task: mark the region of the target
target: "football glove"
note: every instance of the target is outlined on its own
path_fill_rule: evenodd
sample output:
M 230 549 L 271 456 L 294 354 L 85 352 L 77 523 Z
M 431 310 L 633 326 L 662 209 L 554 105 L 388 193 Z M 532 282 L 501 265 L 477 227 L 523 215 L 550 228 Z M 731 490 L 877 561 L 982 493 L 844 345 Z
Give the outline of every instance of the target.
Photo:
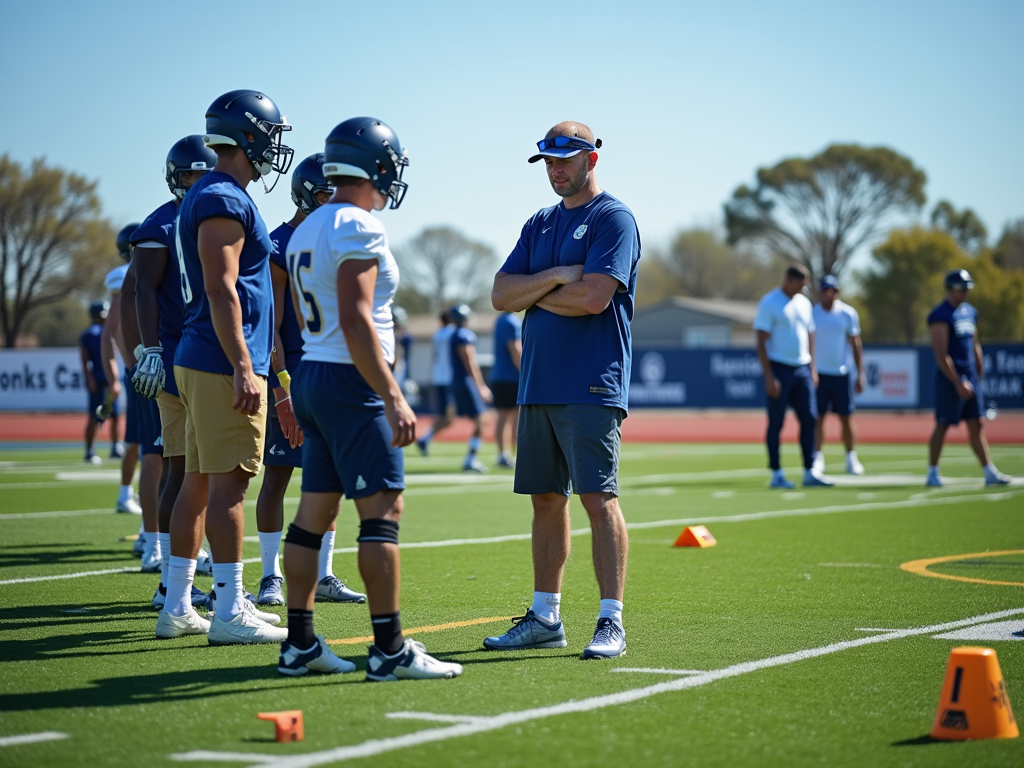
M 158 346 L 144 348 L 140 344 L 135 351 L 136 356 L 139 360 L 136 372 L 132 378 L 136 391 L 141 395 L 150 399 L 155 399 L 163 389 L 166 381 L 166 375 L 162 358 L 163 348 Z

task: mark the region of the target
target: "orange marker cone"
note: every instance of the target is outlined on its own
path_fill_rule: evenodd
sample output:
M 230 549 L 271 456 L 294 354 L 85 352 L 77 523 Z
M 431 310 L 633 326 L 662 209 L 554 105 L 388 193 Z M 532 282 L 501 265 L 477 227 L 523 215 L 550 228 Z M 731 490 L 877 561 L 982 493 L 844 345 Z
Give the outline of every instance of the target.
M 678 547 L 697 547 L 702 548 L 715 546 L 717 542 L 713 536 L 706 527 L 702 526 L 690 526 L 686 527 L 677 539 L 673 546 Z
M 995 651 L 989 648 L 975 647 L 955 647 L 950 653 L 937 712 L 930 734 L 932 738 L 942 740 L 956 740 L 1002 738 L 1015 738 L 1020 734 L 1012 712 L 1008 695 Z
M 271 721 L 276 724 L 276 742 L 282 742 L 303 741 L 304 734 L 303 714 L 301 710 L 293 710 L 289 711 L 257 713 L 257 719 Z

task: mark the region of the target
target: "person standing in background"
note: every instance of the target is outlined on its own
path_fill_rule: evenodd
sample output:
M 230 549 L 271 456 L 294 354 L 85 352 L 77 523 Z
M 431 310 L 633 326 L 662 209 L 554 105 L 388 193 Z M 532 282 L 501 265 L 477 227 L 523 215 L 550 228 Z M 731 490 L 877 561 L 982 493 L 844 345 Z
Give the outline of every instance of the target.
M 517 443 L 519 375 L 522 351 L 522 320 L 516 313 L 504 312 L 497 317 L 494 329 L 494 365 L 491 372 L 491 388 L 494 406 L 497 412 L 495 435 L 498 452 L 497 466 L 504 468 L 514 468 L 514 455 Z M 509 436 L 509 451 L 505 446 L 506 426 Z

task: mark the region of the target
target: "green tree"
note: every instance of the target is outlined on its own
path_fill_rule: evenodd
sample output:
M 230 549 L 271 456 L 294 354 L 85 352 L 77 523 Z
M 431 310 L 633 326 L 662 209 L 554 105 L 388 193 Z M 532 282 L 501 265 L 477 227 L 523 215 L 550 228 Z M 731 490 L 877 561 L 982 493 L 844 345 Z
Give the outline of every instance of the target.
M 0 160 L 0 323 L 4 344 L 13 347 L 29 315 L 70 296 L 85 298 L 101 294 L 103 276 L 116 259 L 115 234 L 110 224 L 101 217 L 95 182 L 46 164 L 43 158 L 34 160 L 27 173 L 5 153 Z
M 979 311 L 979 335 L 983 342 L 1002 341 L 1019 342 L 1024 340 L 1024 270 L 1004 270 L 995 261 L 991 253 L 986 252 L 975 258 L 961 257 L 953 268 L 960 267 L 969 270 L 974 280 L 974 288 L 969 292 L 968 300 Z
M 949 201 L 941 200 L 934 208 L 931 215 L 931 220 L 934 227 L 950 234 L 964 251 L 972 255 L 977 255 L 985 246 L 987 238 L 987 230 L 980 218 L 969 207 L 959 212 Z
M 925 340 L 927 335 L 926 319 L 929 312 L 944 296 L 943 278 L 947 271 L 962 263 L 965 257 L 954 239 L 945 232 L 915 226 L 909 229 L 895 230 L 873 251 L 874 263 L 860 278 L 862 303 L 870 319 L 865 335 L 867 341 L 911 344 Z
M 435 312 L 446 305 L 460 301 L 473 305 L 487 305 L 494 275 L 500 265 L 496 254 L 490 246 L 470 239 L 450 226 L 427 227 L 395 253 L 407 288 L 402 297 L 403 307 L 412 312 L 419 312 L 425 298 L 427 311 Z
M 91 323 L 88 310 L 79 299 L 69 296 L 55 302 L 46 304 L 31 311 L 25 320 L 22 332 L 23 336 L 34 337 L 36 342 L 43 347 L 77 346 L 82 332 Z
M 924 188 L 926 176 L 911 160 L 888 148 L 835 144 L 811 158 L 789 158 L 773 166 L 758 169 L 756 187 L 740 186 L 725 205 L 725 222 L 731 244 L 750 242 L 773 255 L 805 264 L 815 280 L 826 274 L 840 274 L 857 249 L 873 241 L 896 219 L 917 213 L 925 202 Z
M 1024 270 L 1024 218 L 1007 224 L 999 240 L 993 250 L 993 259 L 1000 267 L 1006 270 Z

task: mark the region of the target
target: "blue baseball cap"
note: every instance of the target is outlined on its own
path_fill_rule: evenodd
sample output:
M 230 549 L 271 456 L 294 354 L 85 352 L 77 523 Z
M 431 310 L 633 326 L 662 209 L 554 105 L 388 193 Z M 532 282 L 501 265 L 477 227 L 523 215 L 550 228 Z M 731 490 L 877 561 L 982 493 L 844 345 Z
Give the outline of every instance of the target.
M 830 274 L 823 277 L 820 282 L 819 286 L 819 290 L 827 290 L 825 289 L 839 290 L 839 282 L 836 276 Z

